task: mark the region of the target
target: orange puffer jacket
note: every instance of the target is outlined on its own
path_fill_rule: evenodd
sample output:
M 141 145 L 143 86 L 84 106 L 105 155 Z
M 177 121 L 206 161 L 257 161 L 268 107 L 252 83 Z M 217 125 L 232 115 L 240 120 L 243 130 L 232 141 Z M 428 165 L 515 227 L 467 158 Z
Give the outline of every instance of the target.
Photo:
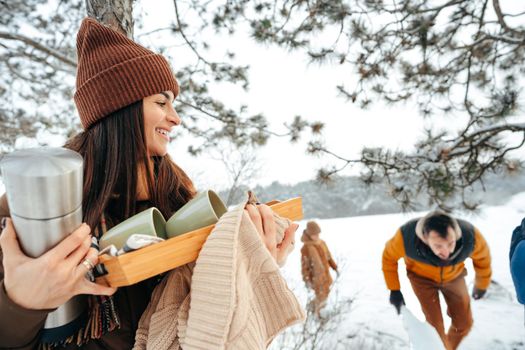
M 388 290 L 400 290 L 400 285 L 398 273 L 398 260 L 403 257 L 407 270 L 438 283 L 445 283 L 458 277 L 465 269 L 464 262 L 468 257 L 472 258 L 475 271 L 475 286 L 480 289 L 487 289 L 491 280 L 491 259 L 488 245 L 479 230 L 466 221 L 458 220 L 461 229 L 456 239 L 456 249 L 452 254 L 451 260 L 444 262 L 434 255 L 426 243 L 418 223 L 419 219 L 415 219 L 402 226 L 391 239 L 387 242 L 383 252 L 382 261 L 382 269 Z

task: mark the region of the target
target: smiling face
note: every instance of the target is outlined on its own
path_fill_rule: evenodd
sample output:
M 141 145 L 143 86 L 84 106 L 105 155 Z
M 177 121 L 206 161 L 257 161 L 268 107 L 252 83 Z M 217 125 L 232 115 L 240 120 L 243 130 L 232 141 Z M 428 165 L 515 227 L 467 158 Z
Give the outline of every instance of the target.
M 143 99 L 144 119 L 144 128 L 147 151 L 149 156 L 163 156 L 167 154 L 167 146 L 170 140 L 170 133 L 173 127 L 180 124 L 181 120 L 173 106 L 174 96 L 173 92 L 168 91 L 149 96 Z

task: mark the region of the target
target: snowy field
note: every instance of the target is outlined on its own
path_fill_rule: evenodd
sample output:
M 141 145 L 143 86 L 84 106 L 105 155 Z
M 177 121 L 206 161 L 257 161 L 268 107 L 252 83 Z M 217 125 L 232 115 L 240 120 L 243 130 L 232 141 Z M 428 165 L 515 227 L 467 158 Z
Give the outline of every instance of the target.
M 388 301 L 389 293 L 385 285 L 381 269 L 381 256 L 385 242 L 394 235 L 396 229 L 408 220 L 421 214 L 412 213 L 318 220 L 322 230 L 321 238 L 326 241 L 335 259 L 340 265 L 341 274 L 330 297 L 326 313 L 334 321 L 326 323 L 324 331 L 318 334 L 315 349 L 349 349 L 382 350 L 409 349 L 408 336 L 402 321 Z M 476 225 L 488 241 L 492 257 L 493 279 L 500 285 L 489 288 L 485 298 L 477 301 L 472 300 L 474 323 L 473 329 L 460 346 L 458 350 L 482 350 L 525 349 L 524 307 L 517 302 L 509 270 L 508 256 L 511 233 L 525 215 L 525 192 L 516 195 L 504 206 L 484 207 L 476 214 L 458 215 Z M 282 271 L 289 284 L 305 305 L 307 293 L 302 282 L 300 266 L 300 243 L 296 247 Z M 310 349 L 311 345 L 298 346 L 296 338 L 305 333 L 304 326 L 298 325 L 276 338 L 270 349 Z M 424 320 L 420 307 L 406 276 L 404 264 L 400 259 L 399 271 L 401 286 L 407 306 L 418 319 Z M 468 270 L 467 283 L 470 293 L 473 283 L 474 271 L 470 258 L 466 265 Z M 301 222 L 296 239 L 298 243 L 306 222 Z M 348 298 L 354 299 L 349 309 L 342 306 Z M 444 312 L 445 327 L 451 323 Z

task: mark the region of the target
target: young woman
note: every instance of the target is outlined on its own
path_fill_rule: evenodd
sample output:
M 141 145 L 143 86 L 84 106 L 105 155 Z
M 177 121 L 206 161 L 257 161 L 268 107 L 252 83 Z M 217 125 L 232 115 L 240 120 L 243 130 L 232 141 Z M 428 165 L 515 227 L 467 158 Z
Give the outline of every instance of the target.
M 83 224 L 53 249 L 36 259 L 25 256 L 19 246 L 14 228 L 9 219 L 3 220 L 4 228 L 0 237 L 2 263 L 0 270 L 0 348 L 30 349 L 38 347 L 74 349 L 79 345 L 86 349 L 128 349 L 133 347 L 138 322 L 149 301 L 158 278 L 153 278 L 131 286 L 115 289 L 88 281 L 85 277 L 87 270 L 98 263 L 97 250 L 90 247 L 92 236 L 99 238 L 106 230 L 142 210 L 155 205 L 167 217 L 193 197 L 196 192 L 190 179 L 170 158 L 167 151 L 171 130 L 182 122 L 173 106 L 179 87 L 166 59 L 91 19 L 84 19 L 77 37 L 78 65 L 75 101 L 84 130 L 64 146 L 81 154 L 84 160 Z M 48 313 L 78 294 L 89 294 L 89 314 L 85 325 L 76 333 L 52 344 L 42 344 L 39 335 Z M 275 237 L 275 229 L 270 208 L 263 206 L 248 211 L 262 237 Z M 265 244 L 274 257 L 289 249 L 285 244 L 278 246 L 266 238 Z M 0 199 L 0 217 L 9 217 L 9 211 L 5 196 Z

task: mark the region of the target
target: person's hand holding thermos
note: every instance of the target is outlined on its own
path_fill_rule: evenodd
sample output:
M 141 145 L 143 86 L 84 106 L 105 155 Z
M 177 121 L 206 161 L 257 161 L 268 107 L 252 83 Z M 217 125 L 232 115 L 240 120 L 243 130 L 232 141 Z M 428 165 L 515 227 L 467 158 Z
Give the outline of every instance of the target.
M 76 295 L 82 294 L 107 295 L 114 293 L 115 289 L 94 283 L 85 278 L 87 267 L 82 262 L 86 259 L 94 265 L 98 263 L 97 249 L 90 248 L 91 240 L 89 225 L 83 224 L 66 238 L 53 248 L 37 258 L 32 258 L 25 255 L 21 249 L 11 220 L 6 218 L 5 227 L 0 236 L 0 245 L 4 254 L 3 258 L 4 274 L 4 284 L 7 294 L 12 301 L 27 309 L 55 309 L 66 302 Z
M 6 219 L 0 239 L 0 245 L 3 253 L 4 287 L 8 296 L 13 302 L 26 309 L 50 310 L 40 337 L 50 342 L 73 333 L 81 326 L 85 313 L 87 302 L 83 294 L 113 294 L 115 289 L 95 284 L 84 277 L 98 262 L 97 251 L 91 247 L 91 229 L 82 220 L 83 160 L 79 153 L 63 148 L 36 148 L 19 150 L 5 156 L 0 163 L 0 168 L 5 186 L 11 219 Z

